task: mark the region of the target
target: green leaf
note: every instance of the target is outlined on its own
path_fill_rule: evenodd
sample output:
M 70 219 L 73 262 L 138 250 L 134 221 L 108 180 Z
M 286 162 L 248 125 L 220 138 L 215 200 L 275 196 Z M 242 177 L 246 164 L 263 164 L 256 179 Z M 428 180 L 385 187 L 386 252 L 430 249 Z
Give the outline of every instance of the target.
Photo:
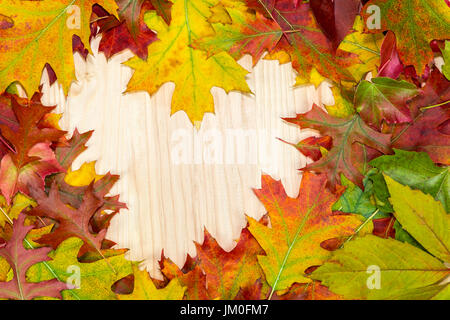
M 411 152 L 395 149 L 395 155 L 385 155 L 377 158 L 369 163 L 372 166 L 377 168 L 387 175 L 403 185 L 407 185 L 414 189 L 418 189 L 433 196 L 436 200 L 440 200 L 448 214 L 450 211 L 450 176 L 448 167 L 439 167 L 434 164 L 426 152 Z
M 450 41 L 445 41 L 445 47 L 443 52 L 442 52 L 445 63 L 443 66 L 442 71 L 445 77 L 450 80 Z
M 394 208 L 394 215 L 406 231 L 418 241 L 425 249 L 436 257 L 446 262 L 450 262 L 450 215 L 447 215 L 441 203 L 433 199 L 433 197 L 418 190 L 412 190 L 409 186 L 404 186 L 394 180 L 388 176 L 384 176 L 391 196 L 390 200 Z
M 419 92 L 415 85 L 405 81 L 399 81 L 384 77 L 374 78 L 370 81 L 364 80 L 358 85 L 355 95 L 355 105 L 358 111 L 367 124 L 373 126 L 380 127 L 383 120 L 389 123 L 400 123 L 411 122 L 412 118 L 408 107 L 406 101 L 416 96 Z
M 343 175 L 341 175 L 341 184 L 346 187 L 346 191 L 333 206 L 333 210 L 341 211 L 347 213 L 352 213 L 359 214 L 363 216 L 367 219 L 377 210 L 377 206 L 371 201 L 372 192 L 366 187 L 364 191 L 354 184 L 348 179 Z M 383 212 L 379 212 L 372 218 L 375 219 L 382 218 L 389 216 Z
M 333 292 L 342 295 L 348 299 L 402 299 L 407 295 L 425 290 L 430 286 L 440 282 L 450 275 L 450 270 L 440 261 L 429 254 L 409 244 L 391 239 L 384 239 L 369 234 L 364 237 L 356 239 L 345 244 L 343 248 L 335 251 L 329 261 L 312 273 L 311 278 L 319 280 Z M 376 281 L 377 273 L 379 277 L 379 287 Z
M 77 259 L 78 252 L 83 244 L 82 240 L 78 238 L 72 237 L 61 243 L 56 250 L 51 252 L 49 255 L 53 260 L 46 263 L 50 266 L 52 273 L 42 262 L 31 267 L 27 273 L 27 279 L 31 282 L 36 282 L 55 278 L 55 274 L 59 280 L 71 283 L 77 276 L 77 270 L 79 270 L 80 282 L 78 288 L 63 291 L 62 294 L 64 300 L 105 300 L 116 299 L 115 293 L 111 290 L 111 286 L 118 280 L 132 273 L 132 263 L 126 260 L 122 254 L 93 262 L 89 263 L 80 263 Z M 110 268 L 109 264 L 114 267 L 114 271 Z M 72 283 L 76 285 L 76 281 Z

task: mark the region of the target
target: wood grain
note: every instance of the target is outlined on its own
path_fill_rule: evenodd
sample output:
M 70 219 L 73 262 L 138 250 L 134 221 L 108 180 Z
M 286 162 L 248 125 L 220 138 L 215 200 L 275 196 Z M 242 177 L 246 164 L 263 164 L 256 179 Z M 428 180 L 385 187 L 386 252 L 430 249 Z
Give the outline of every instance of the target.
M 206 114 L 201 124 L 192 124 L 183 111 L 170 115 L 171 96 L 175 85 L 167 82 L 152 98 L 145 92 L 123 94 L 133 71 L 120 63 L 131 57 L 131 53 L 125 52 L 107 61 L 103 54 L 97 52 L 99 37 L 92 42 L 93 54 L 84 61 L 79 55 L 75 54 L 76 78 L 66 99 L 58 83 L 49 86 L 47 75 L 43 75 L 43 103 L 57 106 L 57 112 L 64 112 L 60 125 L 70 132 L 77 128 L 81 131 L 95 130 L 86 150 L 74 163 L 75 170 L 84 162 L 97 160 L 95 169 L 100 173 L 111 172 L 122 176 L 111 194 L 119 194 L 129 209 L 122 211 L 114 220 L 107 236 L 121 247 L 130 248 L 129 259 L 142 260 L 153 276 L 159 276 L 157 261 L 162 251 L 180 267 L 184 264 L 186 254 L 195 255 L 194 241 L 202 242 L 204 227 L 214 236 L 225 250 L 231 250 L 246 223 L 245 214 L 259 219 L 266 211 L 252 192 L 252 188 L 260 188 L 261 174 L 270 174 L 273 178 L 281 180 L 289 196 L 297 196 L 301 176 L 298 169 L 306 165 L 308 160 L 292 147 L 278 139 L 294 142 L 313 134 L 286 123 L 281 118 L 308 111 L 313 102 L 334 102 L 329 87 L 326 83 L 317 90 L 312 86 L 293 88 L 295 76 L 290 64 L 280 65 L 275 61 L 261 61 L 252 69 L 250 56 L 241 60 L 240 64 L 251 71 L 247 80 L 253 94 L 248 96 L 234 91 L 227 95 L 221 88 L 213 88 L 215 114 Z

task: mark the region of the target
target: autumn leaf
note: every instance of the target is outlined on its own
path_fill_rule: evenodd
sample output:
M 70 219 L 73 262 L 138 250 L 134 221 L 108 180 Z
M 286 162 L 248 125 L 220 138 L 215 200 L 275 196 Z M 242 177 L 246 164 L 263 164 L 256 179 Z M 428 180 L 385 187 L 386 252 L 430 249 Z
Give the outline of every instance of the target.
M 304 114 L 298 114 L 296 118 L 285 118 L 286 121 L 293 123 L 302 128 L 309 128 L 317 130 L 323 135 L 332 137 L 332 147 L 327 154 L 317 161 L 308 165 L 302 170 L 319 172 L 327 174 L 329 186 L 334 190 L 336 185 L 340 179 L 341 172 L 349 179 L 362 188 L 362 183 L 363 175 L 357 168 L 352 159 L 358 152 L 364 152 L 359 148 L 351 148 L 354 143 L 362 144 L 385 153 L 389 153 L 390 137 L 388 134 L 382 134 L 372 129 L 366 125 L 358 114 L 345 118 L 336 118 L 332 117 L 323 111 L 320 107 L 313 105 L 312 110 Z
M 288 289 L 294 282 L 303 283 L 308 283 L 312 281 L 306 275 L 306 270 L 310 267 L 319 265 L 325 262 L 330 255 L 329 251 L 322 248 L 320 244 L 327 239 L 350 236 L 363 221 L 357 216 L 332 212 L 331 207 L 343 191 L 343 188 L 339 187 L 335 195 L 325 188 L 326 182 L 326 175 L 316 175 L 305 171 L 303 175 L 298 198 L 289 198 L 286 194 L 280 181 L 273 180 L 268 176 L 263 176 L 261 189 L 254 191 L 257 196 L 264 205 L 270 217 L 271 227 L 266 226 L 249 217 L 249 230 L 265 251 L 265 255 L 259 255 L 258 260 L 265 274 L 267 281 L 272 288 L 271 296 L 276 291 Z
M 109 13 L 97 4 L 93 6 L 93 21 L 91 28 L 102 34 L 99 46 L 99 51 L 103 52 L 108 59 L 116 54 L 128 49 L 132 51 L 136 55 L 143 60 L 147 60 L 147 46 L 151 43 L 157 40 L 156 34 L 146 26 L 143 20 L 144 11 L 141 12 L 141 16 L 138 22 L 138 34 L 134 36 L 131 34 L 125 23 L 118 20 L 114 15 Z
M 366 22 L 371 15 L 368 11 L 369 7 L 373 5 L 380 7 L 379 18 L 381 22 L 381 30 L 366 25 L 366 31 L 374 33 L 390 30 L 398 37 L 398 51 L 402 62 L 406 65 L 413 65 L 420 75 L 424 73 L 425 67 L 434 57 L 430 47 L 430 42 L 435 39 L 446 39 L 450 33 L 450 8 L 444 4 L 444 0 L 407 0 L 399 1 L 377 0 L 370 0 L 361 11 Z
M 199 267 L 206 273 L 206 280 L 209 296 L 213 299 L 218 298 L 226 300 L 233 299 L 236 295 L 241 287 L 252 285 L 257 280 L 263 277 L 262 271 L 258 264 L 257 255 L 264 252 L 258 243 L 252 235 L 247 229 L 243 229 L 239 240 L 234 249 L 229 252 L 224 251 L 218 244 L 214 238 L 205 230 L 204 240 L 202 245 L 196 244 L 199 261 Z
M 89 140 L 93 133 L 93 131 L 90 131 L 80 134 L 76 128 L 73 133 L 71 138 L 67 141 L 67 145 L 59 146 L 55 149 L 55 155 L 57 160 L 61 167 L 62 167 L 66 170 L 70 168 L 72 163 L 81 153 L 87 149 L 86 142 Z
M 79 262 L 77 258 L 80 249 L 83 245 L 83 240 L 73 237 L 62 242 L 55 251 L 52 251 L 49 255 L 53 260 L 48 262 L 49 268 L 41 263 L 37 264 L 30 268 L 27 274 L 28 280 L 34 282 L 50 280 L 56 277 L 62 281 L 71 283 L 75 288 L 63 291 L 62 294 L 64 300 L 107 300 L 116 299 L 115 293 L 111 290 L 111 286 L 117 281 L 127 276 L 132 273 L 132 263 L 124 258 L 123 254 L 117 255 L 93 262 L 85 263 Z M 74 276 L 79 276 L 80 281 L 77 283 Z M 110 268 L 111 264 L 115 271 Z
M 346 68 L 353 64 L 358 62 L 355 55 L 341 50 L 335 51 L 331 43 L 321 31 L 315 21 L 308 3 L 300 3 L 296 4 L 290 0 L 280 0 L 276 1 L 268 0 L 258 0 L 259 11 L 263 12 L 277 22 L 283 31 L 283 37 L 278 43 L 276 48 L 271 52 L 272 54 L 280 50 L 285 52 L 289 55 L 293 68 L 298 72 L 298 76 L 302 79 L 308 79 L 313 66 L 323 76 L 328 78 L 336 82 L 345 81 L 355 82 L 353 78 Z
M 38 205 L 27 213 L 32 216 L 47 217 L 58 222 L 58 226 L 49 234 L 43 236 L 36 242 L 50 245 L 55 249 L 63 241 L 71 237 L 77 237 L 83 240 L 85 243 L 79 255 L 81 255 L 90 249 L 101 253 L 101 245 L 106 233 L 106 229 L 102 230 L 97 234 L 93 234 L 89 227 L 89 223 L 92 217 L 95 213 L 102 205 L 103 201 L 95 196 L 92 185 L 87 189 L 80 207 L 76 209 L 68 206 L 61 199 L 56 184 L 52 184 L 48 197 L 42 190 L 34 189 L 32 195 L 36 200 Z
M 404 67 L 399 57 L 397 50 L 396 42 L 396 38 L 394 32 L 388 31 L 383 41 L 380 52 L 380 65 L 378 71 L 378 77 L 388 77 L 393 79 L 397 79 L 404 69 Z
M 43 187 L 45 177 L 50 174 L 62 171 L 50 147 L 50 143 L 58 141 L 66 132 L 47 126 L 42 121 L 53 108 L 43 107 L 39 100 L 41 95 L 35 94 L 31 100 L 23 99 L 9 95 L 11 109 L 12 109 L 17 120 L 17 127 L 10 125 L 0 124 L 2 136 L 6 138 L 13 148 L 13 152 L 10 152 L 3 157 L 0 163 L 0 189 L 7 202 L 10 203 L 11 198 L 19 191 L 29 196 L 29 185 Z
M 152 9 L 156 10 L 156 13 L 166 22 L 164 23 L 170 24 L 171 16 L 171 12 L 172 2 L 168 0 L 116 0 L 118 7 L 118 13 L 120 18 L 126 22 L 126 25 L 132 37 L 136 39 L 139 35 L 141 31 L 140 18 L 142 16 L 143 8 Z
M 221 23 L 216 23 L 212 24 L 215 34 L 211 36 L 200 39 L 194 43 L 194 47 L 207 51 L 209 55 L 216 54 L 222 51 L 228 52 L 235 60 L 239 60 L 243 55 L 248 54 L 252 56 L 254 66 L 267 50 L 269 53 L 276 45 L 283 34 L 281 29 L 276 22 L 266 18 L 260 13 L 253 14 L 247 11 L 243 3 L 236 2 L 233 7 L 228 7 L 224 8 L 231 19 L 231 23 L 227 24 Z
M 445 262 L 450 262 L 450 235 L 447 230 L 450 230 L 450 215 L 446 214 L 444 208 L 440 202 L 418 190 L 411 190 L 408 186 L 404 186 L 389 177 L 385 175 L 385 179 L 391 195 L 390 200 L 394 208 L 395 216 L 405 230 L 415 238 L 429 253 Z
M 177 265 L 163 255 L 163 257 L 160 263 L 162 274 L 169 280 L 177 279 L 180 284 L 181 285 L 186 288 L 185 295 L 185 300 L 210 300 L 209 293 L 206 286 L 206 276 L 202 269 L 198 266 L 198 259 L 193 259 L 188 255 L 186 262 L 181 271 Z
M 135 265 L 133 266 L 134 282 L 134 286 L 132 294 L 121 295 L 123 294 L 118 295 L 118 300 L 180 300 L 183 298 L 186 288 L 180 285 L 177 279 L 173 279 L 163 288 L 157 289 L 155 285 L 152 281 L 147 271 L 138 270 L 140 269 Z
M 0 255 L 8 262 L 14 273 L 14 278 L 6 282 L 0 282 L 0 298 L 20 300 L 30 300 L 39 297 L 50 297 L 61 298 L 61 291 L 68 288 L 66 284 L 55 279 L 51 280 L 27 281 L 26 276 L 27 270 L 34 265 L 43 261 L 48 261 L 51 259 L 47 255 L 51 250 L 50 248 L 28 249 L 24 249 L 23 242 L 27 234 L 34 226 L 24 226 L 25 214 L 21 214 L 14 223 L 13 232 L 11 239 L 0 247 Z
M 413 121 L 406 102 L 416 96 L 420 92 L 414 85 L 405 81 L 399 81 L 384 77 L 379 78 L 374 78 L 370 81 L 364 80 L 359 83 L 355 95 L 355 105 L 361 117 L 367 124 L 379 129 L 383 120 L 389 123 L 401 123 Z
M 429 254 L 409 244 L 392 239 L 385 239 L 372 235 L 368 235 L 351 241 L 345 244 L 343 248 L 335 251 L 329 261 L 312 273 L 311 278 L 319 280 L 333 292 L 342 295 L 347 299 L 393 300 L 398 299 L 403 299 L 403 295 L 410 290 L 425 290 L 430 286 L 440 282 L 450 274 L 450 269 L 447 269 L 443 263 Z M 376 280 L 368 282 L 373 286 L 372 290 L 367 284 L 369 277 L 379 270 L 380 287 L 376 287 Z
M 40 85 L 41 72 L 47 62 L 54 70 L 65 92 L 68 92 L 69 85 L 74 77 L 74 69 L 72 47 L 72 35 L 79 36 L 84 45 L 89 46 L 90 29 L 89 24 L 92 4 L 97 3 L 110 12 L 115 12 L 117 7 L 114 1 L 100 0 L 52 0 L 30 1 L 3 0 L 0 4 L 0 13 L 9 17 L 13 22 L 13 26 L 5 29 L 0 29 L 0 50 L 2 57 L 0 61 L 0 92 L 4 91 L 11 82 L 19 81 L 29 95 Z
M 296 283 L 290 288 L 288 292 L 282 295 L 274 295 L 273 300 L 344 300 L 341 296 L 335 294 L 329 290 L 318 281 L 313 281 L 306 284 L 300 284 Z
M 364 28 L 364 23 L 359 15 L 356 17 L 353 28 L 355 32 L 349 34 L 344 38 L 339 47 L 341 50 L 353 53 L 358 56 L 359 62 L 350 65 L 347 69 L 358 82 L 370 72 L 374 77 L 377 73 L 377 69 L 380 65 L 380 50 L 383 40 L 383 34 L 368 34 L 363 32 Z
M 172 20 L 169 27 L 152 12 L 146 14 L 144 20 L 150 28 L 156 31 L 160 40 L 153 43 L 148 47 L 148 60 L 144 61 L 135 57 L 125 63 L 136 70 L 135 71 L 128 85 L 127 91 L 147 90 L 151 95 L 156 92 L 163 83 L 170 82 L 175 83 L 175 90 L 172 97 L 172 114 L 180 110 L 185 110 L 192 122 L 201 121 L 205 112 L 214 112 L 213 98 L 210 91 L 213 86 L 222 88 L 227 92 L 234 90 L 245 92 L 251 92 L 244 78 L 248 72 L 239 65 L 229 54 L 222 52 L 208 58 L 206 53 L 191 47 L 195 40 L 213 35 L 214 31 L 206 19 L 210 16 L 210 7 L 215 4 L 216 0 L 183 1 L 176 0 L 172 8 Z
M 379 157 L 371 161 L 370 165 L 377 168 L 385 174 L 402 184 L 431 195 L 437 200 L 441 201 L 446 211 L 450 213 L 450 173 L 448 167 L 440 167 L 435 165 L 430 158 L 427 153 L 421 152 L 411 152 L 395 149 L 395 155 L 387 155 Z
M 445 77 L 449 80 L 450 80 L 450 41 L 445 41 L 445 47 L 443 51 L 444 67 L 443 65 L 442 71 Z
M 324 34 L 332 44 L 334 49 L 336 50 L 341 42 L 350 31 L 361 8 L 361 2 L 358 0 L 338 0 L 334 1 L 322 0 L 310 0 L 310 6 L 317 22 Z
M 319 280 L 333 291 L 347 298 L 366 299 L 401 299 L 424 290 L 430 291 L 431 286 L 439 283 L 450 275 L 450 270 L 439 259 L 448 262 L 450 258 L 449 252 L 450 240 L 448 233 L 450 226 L 450 216 L 446 213 L 440 202 L 436 201 L 429 195 L 402 185 L 385 175 L 391 197 L 390 200 L 394 208 L 394 215 L 404 227 L 428 252 L 424 251 L 406 243 L 391 239 L 384 239 L 370 235 L 346 243 L 343 248 L 335 251 L 329 261 L 312 273 L 312 278 Z M 367 284 L 369 268 L 372 274 L 374 270 L 379 270 L 380 283 L 376 290 L 371 290 Z M 376 280 L 370 283 L 376 286 Z
M 0 204 L 1 208 L 0 219 L 0 227 L 4 227 L 5 223 L 18 218 L 20 213 L 26 208 L 36 203 L 30 198 L 18 192 L 14 197 L 10 206 L 7 204 L 5 198 L 0 196 Z

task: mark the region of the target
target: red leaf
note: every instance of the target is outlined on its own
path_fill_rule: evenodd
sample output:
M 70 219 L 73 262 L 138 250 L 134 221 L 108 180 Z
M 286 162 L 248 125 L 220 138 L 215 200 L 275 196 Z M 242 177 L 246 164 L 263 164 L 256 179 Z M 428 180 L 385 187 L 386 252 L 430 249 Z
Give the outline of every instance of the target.
M 25 249 L 23 245 L 24 240 L 27 234 L 34 226 L 24 226 L 25 214 L 20 214 L 18 218 L 14 223 L 12 236 L 9 241 L 1 246 L 0 251 L 0 255 L 8 262 L 14 273 L 14 277 L 11 281 L 5 282 L 0 282 L 0 298 L 23 300 L 30 300 L 37 297 L 48 297 L 61 298 L 61 291 L 69 288 L 66 284 L 55 279 L 40 282 L 32 283 L 26 281 L 26 272 L 31 266 L 37 263 L 50 260 L 47 255 L 51 250 L 51 248 Z
M 51 245 L 55 250 L 61 242 L 73 236 L 82 239 L 85 243 L 78 254 L 81 256 L 91 248 L 101 253 L 101 245 L 106 233 L 106 229 L 101 230 L 98 234 L 93 234 L 89 227 L 89 223 L 94 214 L 103 204 L 101 198 L 96 197 L 93 191 L 93 183 L 88 187 L 83 197 L 82 203 L 78 209 L 73 208 L 62 202 L 56 184 L 52 184 L 48 197 L 41 189 L 32 189 L 32 197 L 36 200 L 38 205 L 27 213 L 32 216 L 47 217 L 59 222 L 58 226 L 50 233 L 42 236 L 35 242 Z
M 107 58 L 111 58 L 114 55 L 127 49 L 129 49 L 136 55 L 142 59 L 147 60 L 148 51 L 147 48 L 149 44 L 157 40 L 156 34 L 148 28 L 141 18 L 138 25 L 139 32 L 134 38 L 124 22 L 120 22 L 114 15 L 111 15 L 98 5 L 94 5 L 93 10 L 93 14 L 97 16 L 94 26 L 100 27 L 99 33 L 102 33 L 102 38 L 98 49 L 103 52 Z
M 399 58 L 396 46 L 396 38 L 394 32 L 388 31 L 384 40 L 383 41 L 380 52 L 381 56 L 380 61 L 380 66 L 378 70 L 378 77 L 388 77 L 396 80 L 403 70 L 403 65 Z
M 284 120 L 295 124 L 302 128 L 311 128 L 317 130 L 324 136 L 331 136 L 333 145 L 329 152 L 319 160 L 313 163 L 308 165 L 302 170 L 326 173 L 329 186 L 333 191 L 339 182 L 341 173 L 358 185 L 363 188 L 362 180 L 364 175 L 356 168 L 360 165 L 353 162 L 352 159 L 361 158 L 354 153 L 363 152 L 363 148 L 352 148 L 355 143 L 366 145 L 381 152 L 386 153 L 390 152 L 390 135 L 380 133 L 367 126 L 358 114 L 348 118 L 336 118 L 329 115 L 323 111 L 320 107 L 313 105 L 312 110 L 304 114 L 298 114 L 296 118 L 288 118 Z
M 331 41 L 334 50 L 336 50 L 341 42 L 350 31 L 353 26 L 355 19 L 361 8 L 361 4 L 360 0 L 310 0 L 310 6 L 318 24 L 327 38 Z

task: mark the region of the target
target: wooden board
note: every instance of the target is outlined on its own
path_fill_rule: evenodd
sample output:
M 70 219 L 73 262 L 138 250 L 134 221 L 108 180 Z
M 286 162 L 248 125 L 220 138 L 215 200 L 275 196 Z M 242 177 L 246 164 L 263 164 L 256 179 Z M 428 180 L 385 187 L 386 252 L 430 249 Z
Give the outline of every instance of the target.
M 334 104 L 329 86 L 323 83 L 317 91 L 313 86 L 293 88 L 295 76 L 290 64 L 280 65 L 275 61 L 261 61 L 252 69 L 250 56 L 239 62 L 249 70 L 248 82 L 253 94 L 248 96 L 234 91 L 227 95 L 221 88 L 213 88 L 215 114 L 206 114 L 201 124 L 192 124 L 183 111 L 170 115 L 171 95 L 175 86 L 168 82 L 152 98 L 145 92 L 123 94 L 133 71 L 120 63 L 132 56 L 128 51 L 107 61 L 102 53 L 97 52 L 99 37 L 92 42 L 93 54 L 84 61 L 79 55 L 75 54 L 76 78 L 66 99 L 58 83 L 49 86 L 47 76 L 43 75 L 43 104 L 57 105 L 57 112 L 64 112 L 60 125 L 71 133 L 76 127 L 80 131 L 95 130 L 87 149 L 76 161 L 73 169 L 77 169 L 83 162 L 96 161 L 97 173 L 111 172 L 122 176 L 112 193 L 119 194 L 129 207 L 114 218 L 108 236 L 120 246 L 130 248 L 129 259 L 145 260 L 144 264 L 153 276 L 158 276 L 158 261 L 163 248 L 165 254 L 181 267 L 184 263 L 187 254 L 195 255 L 194 241 L 202 242 L 204 227 L 214 236 L 225 250 L 231 250 L 246 222 L 245 215 L 259 219 L 266 211 L 252 192 L 252 188 L 260 188 L 261 174 L 269 174 L 276 179 L 281 179 L 289 197 L 297 196 L 301 176 L 298 169 L 306 165 L 308 160 L 292 147 L 276 138 L 295 143 L 315 132 L 304 131 L 280 119 L 308 111 L 313 102 Z

